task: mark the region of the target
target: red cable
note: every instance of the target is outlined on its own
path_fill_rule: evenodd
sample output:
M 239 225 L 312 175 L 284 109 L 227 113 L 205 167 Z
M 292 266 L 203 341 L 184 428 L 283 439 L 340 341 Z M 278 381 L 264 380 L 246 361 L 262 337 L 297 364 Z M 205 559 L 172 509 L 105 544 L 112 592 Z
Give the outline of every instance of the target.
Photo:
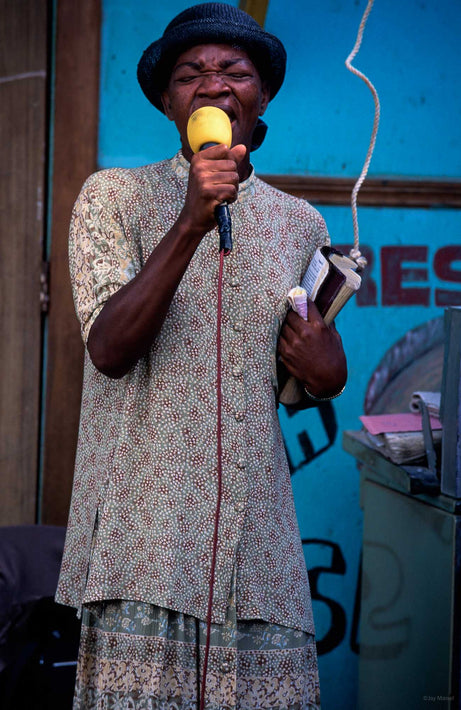
M 216 563 L 218 540 L 218 533 L 222 492 L 222 376 L 221 343 L 222 299 L 223 265 L 225 252 L 223 248 L 220 253 L 218 280 L 217 309 L 216 353 L 217 369 L 217 499 L 214 526 L 213 542 L 208 604 L 207 615 L 207 629 L 200 698 L 200 710 L 205 710 L 205 696 L 208 661 L 210 647 L 211 621 L 215 576 Z

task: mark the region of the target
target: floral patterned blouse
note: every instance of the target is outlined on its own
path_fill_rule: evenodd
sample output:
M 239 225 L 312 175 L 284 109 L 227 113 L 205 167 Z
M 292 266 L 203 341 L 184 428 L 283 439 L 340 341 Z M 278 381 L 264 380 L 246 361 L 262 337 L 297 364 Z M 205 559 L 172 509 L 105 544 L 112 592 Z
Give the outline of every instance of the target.
M 213 230 L 203 238 L 176 292 L 162 329 L 150 350 L 123 378 L 114 381 L 96 370 L 86 352 L 78 448 L 70 515 L 57 600 L 80 608 L 82 603 L 111 598 L 144 601 L 206 619 L 217 490 L 217 390 L 216 357 L 217 289 L 219 260 L 217 231 Z M 298 283 L 317 246 L 329 242 L 325 224 L 318 212 L 306 202 L 273 189 L 253 174 L 240 185 L 237 202 L 230 206 L 233 230 L 233 251 L 224 261 L 222 340 L 223 444 L 223 484 L 212 622 L 223 623 L 234 569 L 238 594 L 237 618 L 265 620 L 314 633 L 307 573 L 296 517 L 287 460 L 277 414 L 276 343 L 287 309 L 287 292 Z M 137 273 L 178 216 L 185 199 L 189 165 L 180 152 L 172 159 L 135 169 L 106 169 L 91 176 L 84 185 L 74 207 L 70 232 L 70 267 L 76 308 L 84 341 L 105 302 Z

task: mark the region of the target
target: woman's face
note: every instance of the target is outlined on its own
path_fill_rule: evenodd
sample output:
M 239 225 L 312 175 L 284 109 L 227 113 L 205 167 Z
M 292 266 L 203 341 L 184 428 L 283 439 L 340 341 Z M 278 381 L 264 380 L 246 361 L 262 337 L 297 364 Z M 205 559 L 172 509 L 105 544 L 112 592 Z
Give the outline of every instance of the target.
M 256 68 L 245 51 L 223 44 L 206 44 L 193 47 L 179 56 L 173 68 L 167 89 L 163 92 L 162 97 L 165 113 L 170 120 L 174 121 L 180 134 L 183 154 L 189 161 L 193 155 L 187 139 L 187 125 L 190 115 L 197 109 L 204 106 L 215 106 L 223 109 L 230 118 L 232 129 L 232 145 L 243 144 L 247 147 L 247 157 L 249 154 L 253 132 L 259 116 L 263 114 L 269 101 L 269 91 L 267 85 L 263 84 Z

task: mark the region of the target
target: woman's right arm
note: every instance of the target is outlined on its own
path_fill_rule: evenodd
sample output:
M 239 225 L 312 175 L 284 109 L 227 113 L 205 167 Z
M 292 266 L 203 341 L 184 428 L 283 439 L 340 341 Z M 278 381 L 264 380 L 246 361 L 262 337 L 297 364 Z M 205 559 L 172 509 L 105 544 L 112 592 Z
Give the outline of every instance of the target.
M 150 348 L 161 328 L 176 290 L 203 236 L 215 226 L 214 209 L 223 201 L 234 202 L 238 192 L 238 175 L 237 168 L 245 153 L 245 146 L 236 146 L 230 150 L 223 146 L 215 146 L 195 155 L 192 160 L 185 204 L 176 222 L 154 250 L 139 273 L 109 298 L 91 327 L 87 343 L 89 353 L 95 367 L 107 376 L 114 378 L 122 377 Z

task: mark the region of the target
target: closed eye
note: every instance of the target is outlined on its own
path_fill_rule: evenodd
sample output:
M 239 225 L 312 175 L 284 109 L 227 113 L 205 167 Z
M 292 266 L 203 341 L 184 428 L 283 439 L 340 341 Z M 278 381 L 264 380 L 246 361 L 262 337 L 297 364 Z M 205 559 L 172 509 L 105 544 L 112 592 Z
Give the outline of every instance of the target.
M 227 73 L 225 76 L 232 79 L 237 80 L 245 80 L 251 78 L 251 75 L 246 73 Z
M 192 82 L 203 77 L 212 75 L 221 76 L 225 80 L 238 81 L 242 81 L 250 79 L 254 76 L 247 72 L 202 72 L 204 73 L 177 75 L 176 74 L 175 81 L 181 84 L 187 84 Z
M 184 76 L 176 77 L 176 81 L 179 83 L 185 83 L 183 84 L 189 83 L 193 81 L 199 77 L 199 75 L 188 75 Z

